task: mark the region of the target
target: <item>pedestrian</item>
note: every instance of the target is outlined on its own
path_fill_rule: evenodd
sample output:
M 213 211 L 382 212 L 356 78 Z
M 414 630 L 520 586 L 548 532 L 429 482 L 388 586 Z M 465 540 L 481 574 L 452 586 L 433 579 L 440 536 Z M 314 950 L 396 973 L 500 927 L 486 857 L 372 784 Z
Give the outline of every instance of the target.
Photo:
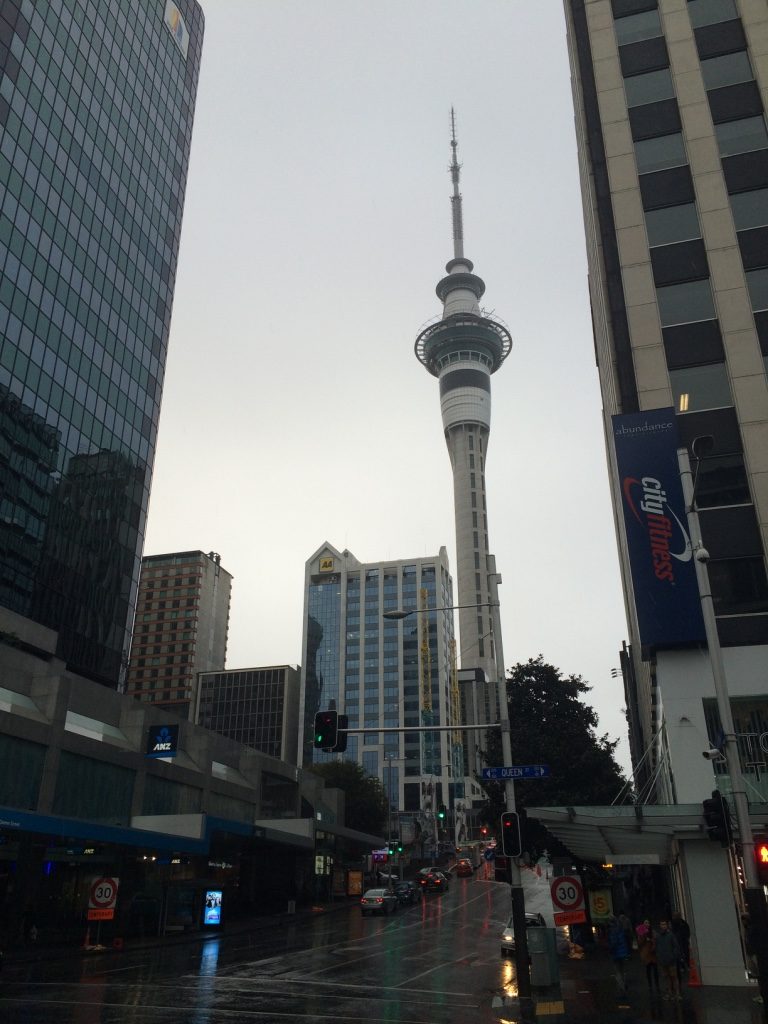
M 665 988 L 664 999 L 681 999 L 678 972 L 678 963 L 680 959 L 680 948 L 667 920 L 659 920 L 659 928 L 655 938 L 655 955 L 660 972 L 665 981 Z
M 616 982 L 621 994 L 625 994 L 627 989 L 626 968 L 626 963 L 630 956 L 630 947 L 627 943 L 625 932 L 616 917 L 610 917 L 607 937 L 610 953 L 614 963 Z
M 626 912 L 623 911 L 618 914 L 617 919 L 624 932 L 628 948 L 631 951 L 633 947 L 634 935 L 631 921 Z
M 655 992 L 657 996 L 660 992 L 658 966 L 656 956 L 656 938 L 648 919 L 636 928 L 638 949 L 640 958 L 645 967 L 648 987 L 651 994 Z
M 679 973 L 680 980 L 687 979 L 690 967 L 690 943 L 691 931 L 689 925 L 683 918 L 680 911 L 674 911 L 671 916 L 670 926 L 680 948 Z

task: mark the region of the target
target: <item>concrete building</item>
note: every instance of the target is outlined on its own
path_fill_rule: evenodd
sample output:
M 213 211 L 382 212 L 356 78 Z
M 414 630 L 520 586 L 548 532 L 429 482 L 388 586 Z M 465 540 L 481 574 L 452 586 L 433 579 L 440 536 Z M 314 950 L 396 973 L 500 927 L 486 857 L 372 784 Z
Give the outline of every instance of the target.
M 737 865 L 704 835 L 699 807 L 716 786 L 728 796 L 731 784 L 723 762 L 703 759 L 702 752 L 719 743 L 720 727 L 706 643 L 692 631 L 650 640 L 643 627 L 649 601 L 634 555 L 628 478 L 622 480 L 618 455 L 626 432 L 621 417 L 633 417 L 631 431 L 652 433 L 662 426 L 692 453 L 696 438 L 712 438 L 697 465 L 697 499 L 720 638 L 754 825 L 768 822 L 765 739 L 768 729 L 768 591 L 765 563 L 768 510 L 768 137 L 764 104 L 768 89 L 768 9 L 763 2 L 733 0 L 565 0 L 572 71 L 594 330 L 630 640 L 621 657 L 640 804 L 680 805 L 680 831 L 653 855 L 671 866 L 674 898 L 692 925 L 703 982 L 736 985 L 746 980 L 738 914 Z M 672 523 L 671 502 L 662 493 L 657 502 L 669 529 L 653 551 L 658 579 L 672 571 L 686 573 L 685 516 Z M 687 600 L 680 591 L 672 611 L 677 613 Z
M 499 720 L 496 653 L 490 604 L 497 599 L 495 565 L 490 555 L 485 476 L 491 417 L 491 377 L 511 351 L 512 340 L 504 323 L 479 307 L 486 284 L 473 273 L 473 263 L 464 254 L 463 224 L 456 136 L 453 129 L 451 174 L 453 183 L 452 205 L 454 254 L 435 290 L 443 306 L 442 314 L 421 331 L 415 343 L 416 356 L 432 375 L 438 377 L 443 427 L 453 472 L 456 537 L 459 625 L 462 669 L 480 669 L 478 673 L 470 671 L 462 688 L 462 719 L 465 723 L 494 722 Z M 483 733 L 465 732 L 466 770 L 469 775 L 481 769 L 478 748 Z
M 382 781 L 393 807 L 415 814 L 424 811 L 429 821 L 440 802 L 450 805 L 456 797 L 469 799 L 480 792 L 474 780 L 464 780 L 460 732 L 380 733 L 377 728 L 451 724 L 460 721 L 452 612 L 419 610 L 453 605 L 453 586 L 444 547 L 437 556 L 361 563 L 348 551 L 341 552 L 326 542 L 307 560 L 305 573 L 299 749 L 300 763 L 307 767 L 339 756 L 312 749 L 315 712 L 334 707 L 348 717 L 350 728 L 371 728 L 371 732 L 350 735 L 344 758 L 355 761 Z M 386 612 L 411 609 L 416 613 L 398 620 L 383 617 Z
M 220 564 L 220 557 L 216 552 L 189 551 L 143 557 L 136 618 L 128 670 L 127 691 L 138 699 L 154 703 L 183 717 L 194 720 L 198 696 L 199 673 L 224 670 L 226 660 L 232 577 Z
M 61 0 L 51 4 L 7 0 L 0 11 L 0 392 L 0 607 L 56 631 L 56 653 L 73 671 L 113 688 L 122 687 L 134 614 L 162 391 L 203 34 L 203 14 L 195 0 L 123 0 L 108 7 L 93 0 Z
M 223 892 L 223 918 L 287 909 L 289 900 L 307 901 L 345 892 L 346 868 L 356 868 L 361 878 L 370 850 L 381 845 L 383 837 L 362 835 L 344 827 L 344 794 L 324 787 L 322 780 L 279 760 L 69 672 L 55 653 L 56 633 L 8 611 L 12 631 L 1 636 L 4 669 L 0 685 L 0 941 L 5 950 L 23 945 L 32 923 L 38 929 L 38 945 L 82 947 L 86 935 L 89 891 L 94 879 L 105 875 L 120 880 L 114 917 L 102 922 L 101 943 L 110 947 L 114 938 L 197 930 L 202 926 L 206 891 Z
M 197 691 L 197 709 L 194 720 L 200 725 L 238 742 L 290 764 L 297 764 L 299 720 L 300 669 L 292 665 L 275 666 L 200 673 Z

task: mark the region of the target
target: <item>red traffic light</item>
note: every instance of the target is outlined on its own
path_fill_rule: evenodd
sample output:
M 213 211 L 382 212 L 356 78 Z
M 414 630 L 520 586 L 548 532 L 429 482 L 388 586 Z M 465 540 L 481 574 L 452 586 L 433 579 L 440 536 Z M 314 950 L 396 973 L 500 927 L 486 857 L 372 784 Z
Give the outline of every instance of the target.
M 768 842 L 763 841 L 756 844 L 755 849 L 755 856 L 758 864 L 768 866 Z

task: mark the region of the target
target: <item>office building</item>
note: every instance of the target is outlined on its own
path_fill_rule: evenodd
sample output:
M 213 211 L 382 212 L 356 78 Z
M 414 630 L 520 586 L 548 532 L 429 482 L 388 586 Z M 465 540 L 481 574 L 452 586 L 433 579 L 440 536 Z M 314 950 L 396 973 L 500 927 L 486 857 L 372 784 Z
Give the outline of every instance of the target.
M 188 551 L 143 557 L 135 624 L 128 671 L 127 691 L 138 699 L 157 704 L 184 718 L 194 721 L 200 672 L 221 671 L 225 667 L 231 593 L 232 575 L 221 567 L 219 555 L 214 552 Z
M 692 599 L 680 588 L 672 592 L 671 614 L 679 616 L 691 600 L 689 623 L 648 629 L 652 585 L 671 585 L 692 571 L 684 512 L 651 476 L 624 476 L 621 461 L 626 440 L 667 433 L 673 458 L 677 442 L 689 450 L 697 473 L 696 492 L 717 623 L 750 802 L 765 806 L 768 705 L 768 595 L 765 562 L 768 515 L 768 139 L 764 112 L 768 77 L 768 6 L 741 0 L 566 0 L 595 342 L 630 639 L 621 657 L 640 803 L 678 804 L 681 824 L 673 843 L 661 843 L 656 862 L 670 864 L 674 898 L 693 927 L 704 983 L 738 984 L 745 981 L 737 908 L 728 858 L 705 834 L 700 804 L 717 785 L 727 796 L 731 788 L 724 761 L 702 759 L 702 752 L 721 743 L 719 718 L 695 584 Z M 645 581 L 637 560 L 636 526 L 656 526 L 646 531 L 645 552 L 655 580 Z
M 297 764 L 299 715 L 300 670 L 296 667 L 286 665 L 201 673 L 198 685 L 196 723 L 238 742 L 289 764 Z
M 347 550 L 341 552 L 325 542 L 306 563 L 302 652 L 299 756 L 304 767 L 340 756 L 313 749 L 313 728 L 316 711 L 334 708 L 347 715 L 350 729 L 371 728 L 372 732 L 350 734 L 344 758 L 355 761 L 382 781 L 393 805 L 403 811 L 433 813 L 438 803 L 479 791 L 476 783 L 464 780 L 460 732 L 379 733 L 376 727 L 448 726 L 460 721 L 452 612 L 427 610 L 453 605 L 453 587 L 445 548 L 432 557 L 361 563 Z M 385 612 L 411 611 L 405 618 L 385 618 Z
M 5 0 L 0 8 L 0 430 L 0 629 L 13 632 L 16 615 L 56 632 L 56 655 L 73 671 L 108 686 L 122 689 L 135 605 L 161 399 L 203 35 L 203 14 L 195 0 L 123 0 L 107 5 L 91 0 L 60 0 L 42 4 L 24 0 Z

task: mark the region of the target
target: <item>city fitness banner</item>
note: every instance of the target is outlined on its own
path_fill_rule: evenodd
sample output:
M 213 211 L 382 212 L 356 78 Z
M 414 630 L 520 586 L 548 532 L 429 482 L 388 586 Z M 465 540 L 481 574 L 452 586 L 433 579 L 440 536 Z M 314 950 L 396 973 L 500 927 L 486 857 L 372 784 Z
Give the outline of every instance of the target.
M 658 648 L 677 647 L 705 642 L 705 633 L 677 458 L 678 443 L 674 409 L 664 408 L 641 413 L 612 416 L 613 433 L 634 594 L 642 646 Z

